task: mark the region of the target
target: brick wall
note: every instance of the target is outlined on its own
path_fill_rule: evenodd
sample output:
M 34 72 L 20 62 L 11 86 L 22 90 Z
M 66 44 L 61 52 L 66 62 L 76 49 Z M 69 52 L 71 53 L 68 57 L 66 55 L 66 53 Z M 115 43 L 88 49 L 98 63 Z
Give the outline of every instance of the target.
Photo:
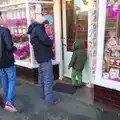
M 95 85 L 94 88 L 94 102 L 97 103 L 103 104 L 109 107 L 110 108 L 114 108 L 120 110 L 120 92 L 115 90 L 110 89 L 98 86 Z

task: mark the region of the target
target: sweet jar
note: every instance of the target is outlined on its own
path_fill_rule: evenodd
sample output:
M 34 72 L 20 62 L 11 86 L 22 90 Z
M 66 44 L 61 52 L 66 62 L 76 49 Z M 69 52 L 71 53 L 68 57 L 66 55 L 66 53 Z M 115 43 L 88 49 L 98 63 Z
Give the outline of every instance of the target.
M 116 65 L 119 66 L 120 66 L 120 60 L 116 60 Z
M 110 59 L 110 64 L 113 65 L 115 64 L 115 60 L 114 59 Z
M 115 57 L 119 57 L 119 52 L 117 50 L 115 53 Z
M 105 72 L 103 74 L 103 78 L 105 79 L 109 79 L 109 73 Z

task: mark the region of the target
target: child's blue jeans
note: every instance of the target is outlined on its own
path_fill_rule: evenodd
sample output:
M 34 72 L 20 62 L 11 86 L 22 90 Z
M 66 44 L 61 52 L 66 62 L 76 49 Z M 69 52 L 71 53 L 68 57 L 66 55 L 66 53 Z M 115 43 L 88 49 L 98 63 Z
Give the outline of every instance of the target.
M 0 75 L 2 82 L 2 86 L 6 95 L 6 102 L 10 104 L 13 104 L 14 100 L 15 93 L 16 81 L 16 67 L 15 66 L 11 66 L 11 67 L 3 69 L 0 69 Z

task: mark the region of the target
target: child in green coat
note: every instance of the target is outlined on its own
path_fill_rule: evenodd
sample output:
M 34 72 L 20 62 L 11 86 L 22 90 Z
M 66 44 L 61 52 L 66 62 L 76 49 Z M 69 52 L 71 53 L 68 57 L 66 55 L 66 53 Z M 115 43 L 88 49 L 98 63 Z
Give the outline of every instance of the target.
M 69 64 L 69 68 L 68 66 L 69 69 L 72 68 L 72 83 L 73 87 L 77 88 L 76 87 L 76 76 L 78 78 L 78 82 L 77 86 L 80 87 L 82 83 L 82 72 L 84 68 L 84 66 L 86 62 L 87 58 L 87 54 L 85 50 L 84 49 L 84 41 L 82 40 L 76 40 L 74 44 L 73 45 L 73 54 L 71 60 Z

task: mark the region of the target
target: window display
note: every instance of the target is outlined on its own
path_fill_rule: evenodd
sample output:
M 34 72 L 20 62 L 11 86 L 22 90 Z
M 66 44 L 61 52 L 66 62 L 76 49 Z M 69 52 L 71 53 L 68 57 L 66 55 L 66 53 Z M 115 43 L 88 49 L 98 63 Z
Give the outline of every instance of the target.
M 30 57 L 29 39 L 27 33 L 27 24 L 26 13 L 25 9 L 19 9 L 17 10 L 12 11 L 12 10 L 7 11 L 3 11 L 3 15 L 6 16 L 7 27 L 9 28 L 13 37 L 13 40 L 14 44 L 17 48 L 17 52 L 14 53 L 15 59 L 18 60 L 23 60 L 28 62 L 31 62 L 31 60 L 29 59 L 30 60 L 28 61 L 28 58 L 31 58 Z
M 103 64 L 103 78 L 108 79 L 115 81 L 116 81 L 120 82 L 120 31 L 119 33 L 120 29 L 120 6 L 116 1 L 115 5 L 111 0 L 109 0 L 107 4 L 107 10 L 106 19 L 105 32 L 104 47 L 105 45 L 104 50 L 104 55 L 103 59 L 104 57 Z
M 30 23 L 37 14 L 37 12 L 40 12 L 41 10 L 41 14 L 45 17 L 48 17 L 49 19 L 50 24 L 49 25 L 47 24 L 45 25 L 46 31 L 48 35 L 54 43 L 54 27 L 53 8 L 53 4 L 45 4 L 41 3 L 41 5 L 38 1 L 38 3 L 34 2 L 29 2 L 28 5 L 30 9 L 27 9 L 26 7 L 26 3 L 19 3 L 14 5 L 10 5 L 2 7 L 0 7 L 0 11 L 2 11 L 3 15 L 3 20 L 4 18 L 6 22 L 5 23 L 6 27 L 8 27 L 10 29 L 13 39 L 14 44 L 17 48 L 17 52 L 14 53 L 15 61 L 16 59 L 16 64 L 25 67 L 32 68 L 37 67 L 37 66 L 36 62 L 34 58 L 34 54 L 32 48 L 30 44 L 29 37 L 27 33 L 27 30 Z M 55 46 L 53 46 L 53 50 L 55 53 Z M 53 60 L 57 59 L 54 56 Z M 28 12 L 30 12 L 30 15 L 28 15 Z M 4 25 L 4 23 L 0 23 L 2 25 Z

